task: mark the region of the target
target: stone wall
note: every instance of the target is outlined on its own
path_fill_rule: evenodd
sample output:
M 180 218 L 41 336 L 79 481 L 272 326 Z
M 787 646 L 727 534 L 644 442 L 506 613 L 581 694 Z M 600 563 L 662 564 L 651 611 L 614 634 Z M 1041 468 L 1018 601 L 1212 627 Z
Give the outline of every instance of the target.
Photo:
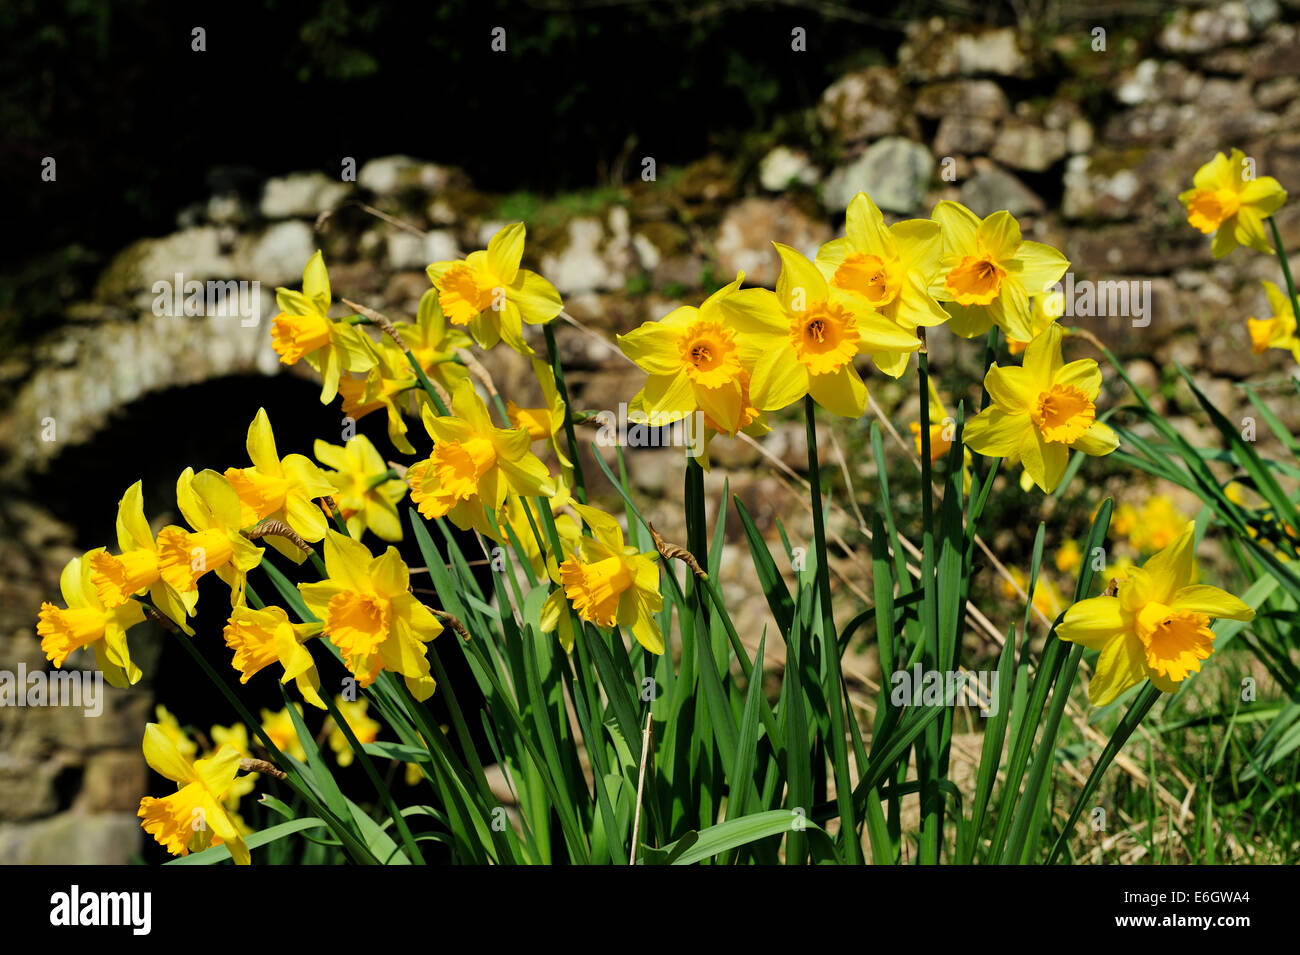
M 1021 218 L 1027 235 L 1065 249 L 1077 279 L 1150 279 L 1154 312 L 1150 327 L 1135 329 L 1128 320 L 1092 320 L 1095 333 L 1131 362 L 1133 378 L 1156 391 L 1178 361 L 1196 370 L 1206 390 L 1228 414 L 1245 404 L 1233 382 L 1291 372 L 1288 355 L 1252 355 L 1244 319 L 1267 314 L 1258 278 L 1280 281 L 1276 260 L 1243 251 L 1214 262 L 1206 240 L 1188 226 L 1176 196 L 1215 151 L 1238 147 L 1300 197 L 1300 79 L 1296 74 L 1296 5 L 1260 1 L 1180 9 L 1147 31 L 1116 31 L 1100 51 L 1090 30 L 1046 37 L 931 20 L 912 25 L 893 62 L 847 74 L 825 91 L 815 111 L 748 155 L 707 155 L 683 169 L 656 168 L 656 178 L 530 201 L 481 193 L 462 171 L 404 156 L 363 162 L 354 183 L 307 172 L 231 189 L 179 214 L 176 233 L 133 243 L 106 268 L 90 301 L 67 302 L 65 323 L 0 363 L 0 482 L 0 669 L 44 666 L 33 626 L 41 600 L 57 596 L 59 568 L 85 544 L 42 500 L 41 483 L 67 449 L 114 430 L 116 414 L 146 395 L 237 375 L 281 375 L 268 335 L 275 285 L 295 286 L 312 251 L 323 248 L 336 292 L 395 315 L 411 315 L 428 284 L 424 265 L 481 247 L 503 222 L 522 217 L 529 222 L 529 258 L 560 288 L 570 313 L 606 339 L 701 296 L 743 269 L 752 284 L 772 284 L 779 269 L 771 239 L 811 252 L 842 228 L 842 213 L 853 194 L 864 189 L 893 216 L 926 215 L 938 199 L 956 198 L 982 214 L 1005 207 Z M 110 694 L 107 715 L 95 720 L 58 708 L 0 708 L 0 861 L 125 861 L 139 844 L 134 810 L 147 781 L 138 736 L 153 703 L 147 690 Z M 178 318 L 154 314 L 154 282 L 185 279 L 260 281 L 260 323 L 245 326 L 238 317 Z M 558 333 L 577 406 L 609 409 L 630 396 L 636 383 L 610 345 L 566 326 Z M 765 525 L 779 513 L 800 529 L 804 514 L 749 445 L 718 441 L 710 487 L 728 479 Z M 671 451 L 642 451 L 632 473 L 639 490 L 662 501 L 649 512 L 666 531 L 679 519 Z M 778 421 L 765 446 L 796 469 L 804 457 L 802 422 Z M 868 383 L 903 431 L 915 415 L 916 396 L 877 377 Z M 1184 396 L 1157 397 L 1179 428 L 1204 438 Z M 500 348 L 488 364 L 501 381 L 526 381 L 528 367 Z M 1300 203 L 1293 201 L 1278 217 L 1286 246 L 1300 249 Z M 1300 408 L 1294 398 L 1273 408 L 1290 427 L 1300 429 Z M 732 595 L 753 598 L 752 583 L 727 579 Z M 738 575 L 748 563 L 736 541 L 729 572 Z M 939 340 L 935 363 L 964 361 Z

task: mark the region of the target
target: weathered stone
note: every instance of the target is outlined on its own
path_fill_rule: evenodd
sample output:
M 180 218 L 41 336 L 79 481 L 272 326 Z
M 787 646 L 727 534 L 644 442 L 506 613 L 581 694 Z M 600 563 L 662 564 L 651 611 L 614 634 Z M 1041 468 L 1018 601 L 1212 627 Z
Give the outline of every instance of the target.
M 0 818 L 17 821 L 29 820 L 52 814 L 61 808 L 54 782 L 63 768 L 62 763 L 45 760 L 33 763 L 15 761 L 10 753 L 0 760 Z
M 0 824 L 0 865 L 125 865 L 139 851 L 141 840 L 140 820 L 132 813 L 113 813 L 89 815 L 74 810 L 36 822 L 21 825 Z
M 715 153 L 689 164 L 683 169 L 676 190 L 679 197 L 690 205 L 706 205 L 711 206 L 735 196 L 739 190 L 739 178 L 735 166 L 724 157 Z
M 922 87 L 917 94 L 914 109 L 917 114 L 932 119 L 956 116 L 998 121 L 1007 114 L 1009 107 L 1006 95 L 998 84 L 991 80 L 958 80 L 932 84 Z
M 571 221 L 568 227 L 568 245 L 562 252 L 546 256 L 543 261 L 542 270 L 559 291 L 566 295 L 584 291 L 609 290 L 622 287 L 626 277 L 617 273 L 604 254 L 605 229 L 599 219 L 579 218 Z
M 1255 101 L 1260 108 L 1267 110 L 1276 111 L 1300 97 L 1300 78 L 1293 76 L 1285 76 L 1260 82 L 1255 88 L 1254 93 Z
M 407 231 L 394 231 L 387 236 L 386 255 L 389 266 L 394 269 L 424 270 L 430 263 L 457 259 L 459 254 L 454 234 L 449 230 L 434 230 L 422 236 Z
M 301 217 L 312 218 L 324 211 L 332 209 L 340 203 L 351 190 L 350 184 L 330 178 L 319 172 L 293 174 L 285 177 L 269 179 L 264 185 L 259 208 L 262 216 L 269 219 Z
M 312 229 L 305 221 L 287 220 L 272 225 L 259 235 L 252 236 L 241 240 L 236 253 L 236 259 L 240 267 L 239 273 L 272 286 L 300 286 L 304 267 L 319 247 Z
M 1198 336 L 1185 334 L 1172 338 L 1158 346 L 1155 351 L 1155 357 L 1158 364 L 1164 367 L 1172 367 L 1176 364 L 1181 364 L 1185 367 L 1191 368 L 1197 365 L 1201 357 L 1201 351 Z
M 247 209 L 242 199 L 238 194 L 228 193 L 211 197 L 208 202 L 206 210 L 206 219 L 213 224 L 222 224 L 241 225 L 248 219 Z
M 761 185 L 768 191 L 781 192 L 793 186 L 812 186 L 820 180 L 820 172 L 813 163 L 806 152 L 779 145 L 766 155 L 760 163 L 759 172 Z
M 989 120 L 977 117 L 966 117 L 958 115 L 948 115 L 943 117 L 936 132 L 934 143 L 935 155 L 946 156 L 957 154 L 983 154 L 994 144 L 996 131 L 994 123 Z
M 159 281 L 174 282 L 177 272 L 184 276 L 184 281 L 201 281 L 231 278 L 235 268 L 232 258 L 221 246 L 218 229 L 211 225 L 181 231 L 160 239 L 144 239 L 133 243 L 115 257 L 98 281 L 95 291 L 96 300 L 107 302 L 123 299 L 133 293 L 150 289 Z
M 823 202 L 830 211 L 839 212 L 846 210 L 851 199 L 859 192 L 867 192 L 882 210 L 903 214 L 913 213 L 920 210 L 929 183 L 934 173 L 933 157 L 923 145 L 898 137 L 890 137 L 875 142 L 856 160 L 833 171 L 823 187 Z
M 831 238 L 830 231 L 824 222 L 809 219 L 790 199 L 749 198 L 729 207 L 720 224 L 715 244 L 723 274 L 729 277 L 741 271 L 745 272 L 747 284 L 774 286 L 780 271 L 780 260 L 771 242 L 780 242 L 793 247 L 810 257 L 815 257 L 818 246 Z
M 1113 225 L 1089 231 L 1080 230 L 1071 234 L 1067 242 L 1066 254 L 1081 271 L 1116 272 L 1127 274 L 1150 274 L 1194 264 L 1204 264 L 1210 261 L 1209 243 L 1197 232 L 1180 227 L 1175 230 L 1166 230 L 1147 223 Z
M 141 793 L 147 789 L 148 771 L 142 755 L 134 751 L 107 751 L 90 756 L 85 766 L 81 790 L 75 807 L 86 813 L 117 812 L 134 813 L 138 808 Z
M 996 75 L 1001 76 L 1025 76 L 1029 70 L 1029 60 L 1021 46 L 1021 40 L 1012 28 L 992 28 L 982 29 L 966 27 L 938 18 L 910 25 L 898 55 L 900 73 L 907 79 L 923 81 L 958 76 Z
M 837 141 L 846 142 L 863 139 L 872 139 L 901 132 L 898 114 L 900 87 L 895 71 L 886 68 L 873 66 L 844 76 L 825 90 L 817 108 L 818 121 Z
M 1115 92 L 1116 97 L 1122 104 L 1135 105 L 1161 100 L 1165 101 L 1192 102 L 1196 100 L 1205 82 L 1204 77 L 1192 72 L 1176 61 L 1159 61 L 1149 58 L 1120 74 Z
M 1175 10 L 1169 22 L 1158 34 L 1157 41 L 1161 48 L 1173 53 L 1200 53 L 1248 40 L 1253 32 L 1250 15 L 1245 3 L 1231 1 L 1198 10 L 1180 8 Z
M 394 195 L 405 190 L 417 190 L 429 192 L 440 192 L 458 185 L 468 185 L 467 180 L 459 170 L 405 156 L 391 156 L 373 159 L 365 163 L 358 172 L 356 184 L 380 196 Z
M 1080 117 L 1070 120 L 1066 128 L 1066 137 L 1067 151 L 1072 154 L 1088 153 L 1093 147 L 1094 139 L 1093 125 L 1086 119 Z
M 992 149 L 992 158 L 1013 168 L 1037 172 L 1046 170 L 1066 156 L 1066 136 L 1061 130 L 1048 130 L 1034 125 L 1017 123 L 1003 126 L 997 136 Z
M 1296 74 L 1296 46 L 1300 39 L 1300 31 L 1294 24 L 1286 23 L 1273 24 L 1267 31 L 1264 43 L 1251 50 L 1249 71 L 1252 78 L 1259 80 L 1291 76 Z
M 1260 364 L 1252 350 L 1248 327 L 1244 318 L 1227 319 L 1221 311 L 1218 320 L 1205 323 L 1202 327 L 1202 340 L 1200 368 L 1214 375 L 1240 380 L 1254 375 L 1259 369 Z M 1219 410 L 1227 412 L 1228 405 L 1218 404 Z
M 1159 370 L 1149 361 L 1137 359 L 1126 362 L 1125 371 L 1134 384 L 1148 400 L 1159 410 L 1164 402 L 1160 391 L 1161 379 Z
M 1144 198 L 1143 182 L 1138 173 L 1131 169 L 1119 169 L 1112 173 L 1093 173 L 1090 169 L 1090 159 L 1084 155 L 1070 158 L 1064 179 L 1065 189 L 1062 204 L 1062 213 L 1068 218 L 1126 219 L 1133 215 L 1137 200 Z
M 1146 104 L 1114 115 L 1105 126 L 1104 138 L 1107 143 L 1121 146 L 1135 144 L 1161 144 L 1169 142 L 1178 134 L 1182 124 L 1182 108 L 1172 103 L 1157 102 Z
M 977 161 L 975 174 L 963 183 L 961 191 L 962 202 L 978 215 L 983 217 L 1003 208 L 1014 216 L 1020 216 L 1039 213 L 1044 209 L 1043 201 L 1016 177 L 991 163 Z

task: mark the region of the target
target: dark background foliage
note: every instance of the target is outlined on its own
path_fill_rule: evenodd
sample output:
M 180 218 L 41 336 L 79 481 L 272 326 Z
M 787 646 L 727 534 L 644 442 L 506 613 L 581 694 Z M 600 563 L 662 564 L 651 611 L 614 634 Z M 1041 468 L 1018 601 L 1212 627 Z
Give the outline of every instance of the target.
M 24 276 L 22 292 L 65 300 L 112 252 L 137 237 L 170 231 L 178 209 L 224 188 L 255 189 L 262 178 L 302 168 L 338 174 L 342 159 L 405 153 L 463 167 L 482 190 L 563 190 L 623 179 L 638 169 L 631 156 L 653 155 L 661 165 L 692 159 L 746 130 L 763 129 L 779 114 L 811 105 L 846 64 L 870 60 L 896 47 L 912 3 L 878 13 L 848 5 L 811 9 L 788 3 L 609 2 L 463 0 L 429 3 L 341 0 L 310 2 L 161 3 L 150 0 L 10 0 L 1 6 L 0 180 L 6 184 L 9 227 L 0 234 L 6 271 Z M 807 28 L 811 53 L 791 54 L 791 29 Z M 870 26 L 877 47 L 864 50 L 860 30 L 836 30 L 843 21 Z M 57 185 L 40 182 L 41 161 L 50 155 L 58 162 Z M 506 29 L 508 53 L 491 51 L 492 29 Z M 206 30 L 206 52 L 191 50 L 191 30 L 199 25 Z

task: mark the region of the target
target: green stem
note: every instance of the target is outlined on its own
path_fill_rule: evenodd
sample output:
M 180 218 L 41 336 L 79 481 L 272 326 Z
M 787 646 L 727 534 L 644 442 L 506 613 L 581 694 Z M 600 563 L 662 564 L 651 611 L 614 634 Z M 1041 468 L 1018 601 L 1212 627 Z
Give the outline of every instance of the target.
M 425 861 L 411 832 L 389 789 L 380 776 L 372 761 L 330 694 L 326 693 L 320 695 L 336 725 L 344 735 L 348 743 L 358 758 L 384 804 L 398 831 L 408 855 L 415 864 L 424 865 Z
M 238 697 L 220 677 L 191 640 L 178 634 L 178 640 L 211 681 L 222 693 L 248 727 L 272 756 L 275 763 L 286 770 L 286 783 L 312 806 L 314 812 L 328 823 L 331 829 L 356 861 L 362 864 L 377 864 L 378 860 L 374 856 L 340 820 L 304 786 L 297 781 L 294 773 L 287 771 L 290 765 L 262 726 Z
M 999 340 L 999 327 L 995 324 L 991 328 L 987 336 L 984 365 L 984 372 L 981 378 L 981 382 L 985 382 L 989 371 L 996 357 Z M 982 384 L 982 395 L 979 410 L 983 411 L 989 404 L 991 398 L 986 384 Z
M 333 496 L 331 495 L 325 499 L 330 515 L 333 520 L 338 531 L 345 536 L 351 536 L 337 503 Z
M 558 395 L 565 405 L 564 425 L 573 466 L 574 482 L 573 494 L 579 503 L 585 504 L 587 500 L 584 477 L 574 423 L 572 407 L 556 345 L 552 323 L 548 322 L 542 326 Z
M 1300 300 L 1297 296 L 1297 291 L 1275 217 L 1270 216 L 1267 220 L 1270 225 L 1275 247 L 1289 294 L 1295 316 L 1300 317 Z
M 1098 759 L 1075 803 L 1074 807 L 1047 860 L 1048 864 L 1054 863 L 1068 843 L 1075 825 L 1086 807 L 1087 803 L 1109 766 L 1138 725 L 1162 695 L 1156 687 L 1148 682 L 1142 689 L 1121 720 Z
M 447 417 L 450 413 L 445 404 L 432 385 L 423 369 L 414 355 L 404 343 L 398 342 L 415 374 L 417 380 L 422 388 L 431 399 L 440 415 Z M 351 325 L 359 325 L 363 324 L 380 326 L 368 317 L 361 315 L 355 315 L 339 320 Z
M 408 351 L 405 354 L 416 375 L 421 387 L 430 398 L 439 414 L 444 417 L 450 415 L 450 411 L 438 393 L 433 387 L 430 381 L 413 353 Z
M 390 468 L 383 472 L 372 476 L 367 481 L 367 490 L 372 490 L 380 485 L 392 480 L 401 480 L 400 476 L 396 470 Z
M 846 734 L 847 730 L 843 694 L 844 683 L 830 591 L 828 550 L 826 544 L 815 414 L 816 404 L 811 395 L 806 395 L 804 405 L 806 424 L 809 476 L 814 532 L 814 544 L 817 557 L 816 573 L 822 624 L 821 651 L 826 672 L 835 685 L 826 687 L 827 702 L 831 709 L 831 745 L 836 781 L 836 796 L 841 819 L 841 833 L 847 858 L 852 865 L 864 863 L 853 802 L 853 785 L 848 772 Z M 851 708 L 846 718 L 853 719 Z
M 918 354 L 919 391 L 922 397 L 920 430 L 921 446 L 922 544 L 922 574 L 923 600 L 921 617 L 925 658 L 929 669 L 940 669 L 939 652 L 938 602 L 936 591 L 933 521 L 933 493 L 930 433 L 928 353 L 921 350 Z M 938 788 L 940 737 L 939 727 L 933 722 L 926 727 L 924 748 L 918 751 L 918 766 L 921 783 L 922 830 L 919 856 L 922 864 L 938 864 L 944 808 L 943 798 Z
M 313 564 L 324 579 L 329 576 L 327 568 L 320 554 L 313 548 L 309 556 Z

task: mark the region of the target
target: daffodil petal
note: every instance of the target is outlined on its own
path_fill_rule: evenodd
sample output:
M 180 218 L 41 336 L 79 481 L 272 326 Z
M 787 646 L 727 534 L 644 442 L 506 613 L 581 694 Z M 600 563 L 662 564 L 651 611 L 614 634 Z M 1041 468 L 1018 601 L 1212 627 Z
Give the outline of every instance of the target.
M 143 753 L 147 764 L 156 772 L 168 779 L 179 784 L 187 784 L 198 780 L 194 767 L 179 751 L 175 745 L 158 724 L 150 723 L 146 725 L 143 741 Z
M 1112 702 L 1122 693 L 1146 679 L 1147 673 L 1142 643 L 1135 633 L 1127 633 L 1105 645 L 1097 661 L 1096 670 L 1089 684 L 1089 700 L 1095 706 L 1104 706 Z
M 1177 612 L 1196 613 L 1205 614 L 1214 618 L 1225 618 L 1244 621 L 1252 620 L 1256 612 L 1237 597 L 1215 587 L 1207 585 L 1190 585 L 1178 589 L 1169 604 L 1170 608 Z
M 1112 596 L 1102 596 L 1076 602 L 1066 612 L 1064 618 L 1057 626 L 1057 634 L 1061 639 L 1078 644 L 1093 650 L 1101 650 L 1109 642 L 1128 630 L 1128 621 L 1118 599 Z
M 836 373 L 808 376 L 808 392 L 818 404 L 835 414 L 843 417 L 854 418 L 860 417 L 864 413 L 867 402 L 867 389 L 856 369 L 850 364 L 845 364 Z
M 1168 604 L 1175 593 L 1190 584 L 1195 568 L 1194 545 L 1194 524 L 1190 523 L 1174 542 L 1148 559 L 1141 568 L 1149 578 L 1150 588 L 1148 600 Z

